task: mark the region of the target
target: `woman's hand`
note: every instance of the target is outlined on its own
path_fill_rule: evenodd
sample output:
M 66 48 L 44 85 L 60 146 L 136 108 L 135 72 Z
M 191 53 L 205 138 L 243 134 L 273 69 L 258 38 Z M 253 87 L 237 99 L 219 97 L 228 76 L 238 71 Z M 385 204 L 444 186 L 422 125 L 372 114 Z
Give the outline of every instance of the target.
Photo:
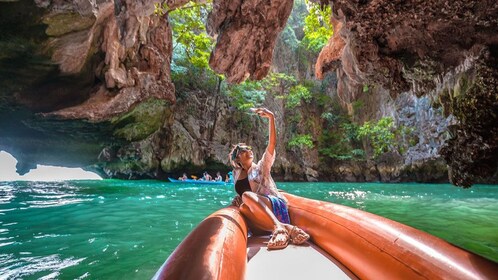
M 251 108 L 251 111 L 255 113 L 264 118 L 268 118 L 269 120 L 269 140 L 268 145 L 266 150 L 272 155 L 274 155 L 275 148 L 276 144 L 276 135 L 275 120 L 274 115 L 271 111 L 266 108 Z
M 257 114 L 262 117 L 267 118 L 274 118 L 274 114 L 269 110 L 266 108 L 251 108 L 251 111 Z

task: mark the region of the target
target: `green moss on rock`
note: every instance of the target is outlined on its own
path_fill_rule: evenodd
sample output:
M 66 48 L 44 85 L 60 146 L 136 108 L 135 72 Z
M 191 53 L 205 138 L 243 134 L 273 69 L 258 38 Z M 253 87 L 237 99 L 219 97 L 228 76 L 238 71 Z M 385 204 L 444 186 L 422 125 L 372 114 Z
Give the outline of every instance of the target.
M 111 122 L 115 127 L 114 135 L 127 140 L 128 141 L 138 141 L 144 139 L 161 128 L 167 116 L 171 115 L 171 111 L 167 102 L 163 100 L 155 99 L 150 99 L 139 104 L 131 111 L 121 116 L 113 118 Z

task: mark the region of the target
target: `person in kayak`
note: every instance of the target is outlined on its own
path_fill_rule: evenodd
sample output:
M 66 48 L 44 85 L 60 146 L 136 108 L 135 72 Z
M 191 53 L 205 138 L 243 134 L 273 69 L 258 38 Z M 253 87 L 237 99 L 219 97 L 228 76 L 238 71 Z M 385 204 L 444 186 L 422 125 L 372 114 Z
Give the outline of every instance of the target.
M 274 113 L 265 108 L 258 108 L 251 111 L 262 117 L 269 119 L 269 140 L 268 145 L 261 159 L 257 164 L 253 162 L 254 155 L 251 147 L 243 143 L 237 144 L 232 150 L 229 155 L 230 161 L 234 168 L 233 174 L 237 195 L 231 204 L 238 206 L 249 224 L 250 228 L 254 231 L 271 231 L 272 234 L 267 246 L 268 249 L 283 249 L 290 243 L 298 245 L 303 243 L 309 239 L 309 235 L 301 229 L 296 226 L 291 225 L 287 205 L 287 201 L 283 195 L 279 192 L 274 181 L 271 176 L 271 168 L 275 159 L 276 133 Z
M 220 182 L 223 180 L 223 179 L 220 172 L 218 171 L 216 174 L 215 181 Z

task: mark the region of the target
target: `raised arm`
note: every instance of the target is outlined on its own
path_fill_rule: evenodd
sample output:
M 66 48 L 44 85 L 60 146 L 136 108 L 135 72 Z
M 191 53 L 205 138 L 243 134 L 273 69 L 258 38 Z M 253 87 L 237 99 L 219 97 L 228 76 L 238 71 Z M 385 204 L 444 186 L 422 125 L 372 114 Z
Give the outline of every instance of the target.
M 274 155 L 276 143 L 276 134 L 275 121 L 274 114 L 269 110 L 265 108 L 258 108 L 254 110 L 252 110 L 260 116 L 269 119 L 269 139 L 267 148 L 268 152 L 272 155 Z

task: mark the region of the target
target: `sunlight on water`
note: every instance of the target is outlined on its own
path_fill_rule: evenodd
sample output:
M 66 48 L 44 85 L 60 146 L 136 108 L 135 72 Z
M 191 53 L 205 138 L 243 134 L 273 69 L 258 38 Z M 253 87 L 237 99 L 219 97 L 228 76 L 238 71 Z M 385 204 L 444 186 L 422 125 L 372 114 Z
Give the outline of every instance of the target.
M 51 182 L 0 182 L 0 279 L 89 279 L 150 279 L 168 256 L 190 231 L 206 216 L 230 203 L 234 194 L 231 187 L 217 186 L 183 185 L 153 181 L 89 180 L 85 181 Z M 279 187 L 288 192 L 306 197 L 339 203 L 372 212 L 418 228 L 497 261 L 498 257 L 498 202 L 498 186 L 476 186 L 469 191 L 446 185 L 398 184 L 278 183 Z
M 40 277 L 39 279 L 55 279 L 59 277 L 62 270 L 69 267 L 79 265 L 85 258 L 77 259 L 69 258 L 61 260 L 59 255 L 51 255 L 44 257 L 27 257 L 15 258 L 14 255 L 6 255 L 2 254 L 0 257 L 0 262 L 5 266 L 6 270 L 2 269 L 2 273 L 1 277 L 5 279 L 16 279 L 23 278 L 27 276 Z M 32 254 L 28 252 L 23 252 L 26 255 Z M 49 272 L 49 274 L 43 273 L 44 272 Z

